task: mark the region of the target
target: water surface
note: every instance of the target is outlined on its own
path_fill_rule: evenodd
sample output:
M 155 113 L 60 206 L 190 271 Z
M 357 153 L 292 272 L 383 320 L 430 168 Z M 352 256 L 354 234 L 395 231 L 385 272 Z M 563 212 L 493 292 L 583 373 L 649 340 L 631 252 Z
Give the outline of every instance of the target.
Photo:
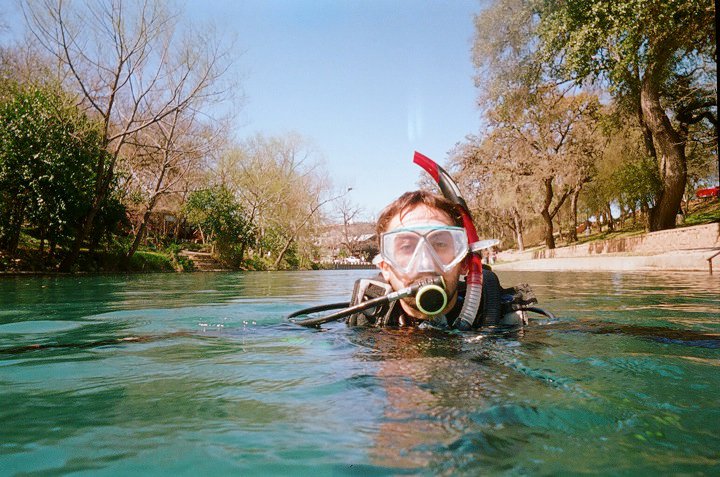
M 372 272 L 357 270 L 278 273 L 215 273 L 64 277 L 4 277 L 0 284 L 0 475 L 232 474 L 237 475 L 519 475 L 590 474 L 641 475 L 669 473 L 711 475 L 720 473 L 720 279 L 699 273 L 670 274 L 500 272 L 503 286 L 529 281 L 543 306 L 558 315 L 556 321 L 538 316 L 522 333 L 445 333 L 433 331 L 350 329 L 337 322 L 320 331 L 301 328 L 284 321 L 284 315 L 306 306 L 347 300 L 354 280 Z

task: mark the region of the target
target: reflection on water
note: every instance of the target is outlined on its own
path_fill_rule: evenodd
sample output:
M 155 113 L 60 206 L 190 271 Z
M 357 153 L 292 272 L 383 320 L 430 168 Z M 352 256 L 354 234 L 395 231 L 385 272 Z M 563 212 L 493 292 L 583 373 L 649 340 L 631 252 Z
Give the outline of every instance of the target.
M 601 470 L 616 474 L 717 473 L 720 468 L 718 427 L 720 423 L 720 279 L 702 274 L 531 273 L 501 272 L 503 285 L 531 282 L 542 306 L 556 313 L 556 321 L 538 315 L 527 329 L 513 333 L 447 333 L 413 330 L 349 329 L 339 322 L 318 331 L 284 323 L 283 316 L 304 306 L 347 300 L 354 280 L 373 272 L 359 270 L 322 272 L 174 274 L 76 277 L 8 277 L 0 280 L 0 378 L 4 401 L 0 409 L 0 467 L 4 476 L 18 473 L 159 474 L 307 474 L 320 475 L 420 473 L 430 475 L 597 473 Z

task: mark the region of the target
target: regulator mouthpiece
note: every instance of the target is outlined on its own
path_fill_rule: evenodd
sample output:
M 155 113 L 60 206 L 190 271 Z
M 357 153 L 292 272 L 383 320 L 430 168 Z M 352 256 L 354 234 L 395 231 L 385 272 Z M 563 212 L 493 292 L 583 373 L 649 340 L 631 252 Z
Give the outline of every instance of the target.
M 441 277 L 437 285 L 438 280 L 431 281 L 427 284 L 421 285 L 415 296 L 417 309 L 428 316 L 433 316 L 441 313 L 445 308 L 447 304 L 447 295 L 444 288 L 444 282 Z

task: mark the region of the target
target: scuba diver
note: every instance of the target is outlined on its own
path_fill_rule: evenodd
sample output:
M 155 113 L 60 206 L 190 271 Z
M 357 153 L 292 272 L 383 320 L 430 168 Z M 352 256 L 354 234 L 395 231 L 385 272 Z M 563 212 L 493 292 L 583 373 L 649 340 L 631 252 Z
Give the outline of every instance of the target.
M 482 269 L 482 294 L 479 306 L 474 312 L 474 316 L 465 323 L 460 318 L 463 307 L 466 303 L 468 284 L 460 278 L 468 275 L 472 256 L 462 217 L 455 204 L 444 198 L 426 191 L 418 190 L 401 195 L 381 212 L 376 227 L 381 252 L 375 262 L 380 269 L 380 275 L 374 279 L 361 279 L 356 282 L 350 306 L 399 290 L 420 286 L 416 293 L 377 307 L 351 314 L 347 324 L 354 326 L 414 326 L 440 328 L 476 329 L 483 326 L 498 325 L 515 326 L 525 324 L 527 319 L 522 309 L 513 309 L 513 305 L 528 305 L 536 302 L 527 285 L 503 290 L 494 272 L 487 268 Z
M 416 152 L 414 162 L 422 167 L 436 180 L 444 196 L 440 196 L 422 190 L 405 193 L 386 207 L 380 214 L 376 226 L 380 253 L 373 262 L 380 268 L 380 275 L 373 279 L 360 279 L 355 284 L 350 302 L 313 307 L 288 315 L 289 319 L 338 308 L 346 308 L 338 312 L 315 318 L 292 320 L 302 326 L 315 326 L 342 318 L 351 326 L 414 326 L 447 329 L 469 330 L 489 326 L 521 326 L 527 323 L 526 310 L 553 316 L 533 305 L 538 302 L 527 284 L 507 289 L 501 288 L 497 275 L 481 263 L 480 253 L 483 247 L 480 242 L 468 208 L 455 183 L 445 171 L 430 159 Z

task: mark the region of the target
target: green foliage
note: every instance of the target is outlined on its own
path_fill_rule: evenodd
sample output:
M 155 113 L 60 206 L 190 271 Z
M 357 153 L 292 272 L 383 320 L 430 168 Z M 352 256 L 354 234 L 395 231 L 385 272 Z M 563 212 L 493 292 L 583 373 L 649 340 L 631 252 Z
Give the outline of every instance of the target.
M 653 201 L 661 187 L 661 181 L 654 160 L 646 156 L 640 156 L 627 161 L 611 175 L 611 180 L 615 187 L 616 191 L 616 196 L 621 205 L 637 210 L 642 208 L 643 206 L 652 205 Z
M 93 223 L 90 239 L 92 243 L 98 243 L 104 238 L 108 244 L 113 240 L 113 236 L 121 232 L 122 228 L 130 226 L 127 216 L 127 210 L 119 196 L 116 181 L 111 186 L 109 195 L 104 199 L 100 209 L 97 214 Z
M 600 159 L 596 164 L 597 174 L 595 180 L 585 188 L 582 199 L 589 216 L 614 203 L 627 210 L 648 210 L 653 204 L 657 193 L 662 186 L 655 162 L 647 153 L 643 145 L 642 133 L 632 120 L 616 109 L 616 114 L 607 115 L 613 120 L 607 122 L 603 129 L 609 140 Z
M 185 207 L 185 213 L 189 224 L 199 227 L 207 237 L 212 237 L 221 259 L 226 263 L 233 266 L 237 266 L 242 262 L 245 249 L 255 243 L 256 238 L 254 228 L 248 219 L 243 208 L 230 191 L 223 187 L 215 187 L 194 192 L 189 196 Z
M 18 87 L 0 106 L 0 226 L 0 247 L 12 252 L 17 246 L 20 229 L 27 224 L 37 236 L 60 245 L 67 244 L 72 238 L 92 203 L 95 178 L 93 166 L 99 157 L 108 153 L 102 147 L 100 130 L 66 98 L 61 90 L 46 87 Z M 114 218 L 125 212 L 118 202 L 112 206 Z
M 561 52 L 563 56 L 562 68 L 566 74 L 580 81 L 588 77 L 607 79 L 614 90 L 625 92 L 635 87 L 632 83 L 634 78 L 650 65 L 670 62 L 663 74 L 668 75 L 683 58 L 682 54 L 673 57 L 675 52 L 687 52 L 711 46 L 714 15 L 707 2 L 698 0 L 628 0 L 618 1 L 575 0 L 559 2 L 554 0 L 545 0 L 539 3 L 540 18 L 539 33 L 544 42 L 545 50 L 549 61 Z
M 720 222 L 720 202 L 716 199 L 709 200 L 707 199 L 703 201 L 687 214 L 685 220 L 685 225 L 688 226 L 714 222 Z
M 672 226 L 687 176 L 689 191 L 712 176 L 717 158 L 716 61 L 714 29 L 715 11 L 710 2 L 697 0 L 627 0 L 620 2 L 588 0 L 495 0 L 476 17 L 473 56 L 485 119 L 490 127 L 476 139 L 468 139 L 453 159 L 460 181 L 470 193 L 470 202 L 483 224 L 502 224 L 514 230 L 524 227 L 517 219 L 527 224 L 548 197 L 544 191 L 525 180 L 544 171 L 549 173 L 556 198 L 569 186 L 583 187 L 581 200 L 589 216 L 609 209 L 611 204 L 645 211 L 652 230 Z M 557 120 L 574 107 L 551 100 L 558 110 L 541 111 L 544 90 L 569 94 L 597 92 L 602 101 L 597 114 L 589 114 L 583 126 L 587 142 L 568 155 L 554 154 L 560 161 L 547 162 L 546 151 L 556 151 L 551 143 L 539 139 L 562 137 L 566 128 Z M 504 162 L 516 166 L 509 175 L 501 172 Z M 573 162 L 581 166 L 569 175 L 563 172 Z M 613 149 L 612 154 L 597 154 L 597 145 L 602 150 Z M 528 138 L 530 147 L 521 148 Z M 535 134 L 549 129 L 550 134 Z M 502 134 L 512 139 L 502 141 Z M 499 182 L 501 187 L 487 186 Z
M 137 251 L 130 259 L 129 266 L 129 271 L 141 271 L 145 272 L 156 271 L 175 271 L 172 261 L 168 255 L 159 252 Z
M 284 244 L 285 238 L 281 230 L 276 227 L 269 227 L 262 236 L 258 238 L 257 246 L 259 250 L 273 251 L 278 251 L 282 246 Z
M 562 1 L 544 0 L 538 4 L 539 36 L 544 48 L 546 62 L 556 63 L 561 77 L 581 84 L 589 80 L 600 80 L 625 109 L 637 117 L 638 123 L 645 131 L 644 143 L 649 155 L 656 160 L 659 181 L 649 219 L 650 231 L 675 227 L 675 215 L 686 187 L 688 170 L 686 145 L 709 139 L 717 147 L 717 73 L 716 69 L 715 12 L 706 0 L 625 0 L 621 2 L 582 0 Z M 707 134 L 714 126 L 715 134 Z
M 171 258 L 172 263 L 175 269 L 178 271 L 190 272 L 195 270 L 194 262 L 188 258 L 184 256 L 180 255 L 180 253 L 183 249 L 178 243 L 172 243 L 166 247 L 166 252 Z
M 291 269 L 297 269 L 301 267 L 302 261 L 302 256 L 298 252 L 298 247 L 294 242 L 287 250 L 284 256 L 284 261 L 287 267 Z
M 263 257 L 254 256 L 245 260 L 243 266 L 249 270 L 262 271 L 271 269 L 273 265 L 271 261 Z

